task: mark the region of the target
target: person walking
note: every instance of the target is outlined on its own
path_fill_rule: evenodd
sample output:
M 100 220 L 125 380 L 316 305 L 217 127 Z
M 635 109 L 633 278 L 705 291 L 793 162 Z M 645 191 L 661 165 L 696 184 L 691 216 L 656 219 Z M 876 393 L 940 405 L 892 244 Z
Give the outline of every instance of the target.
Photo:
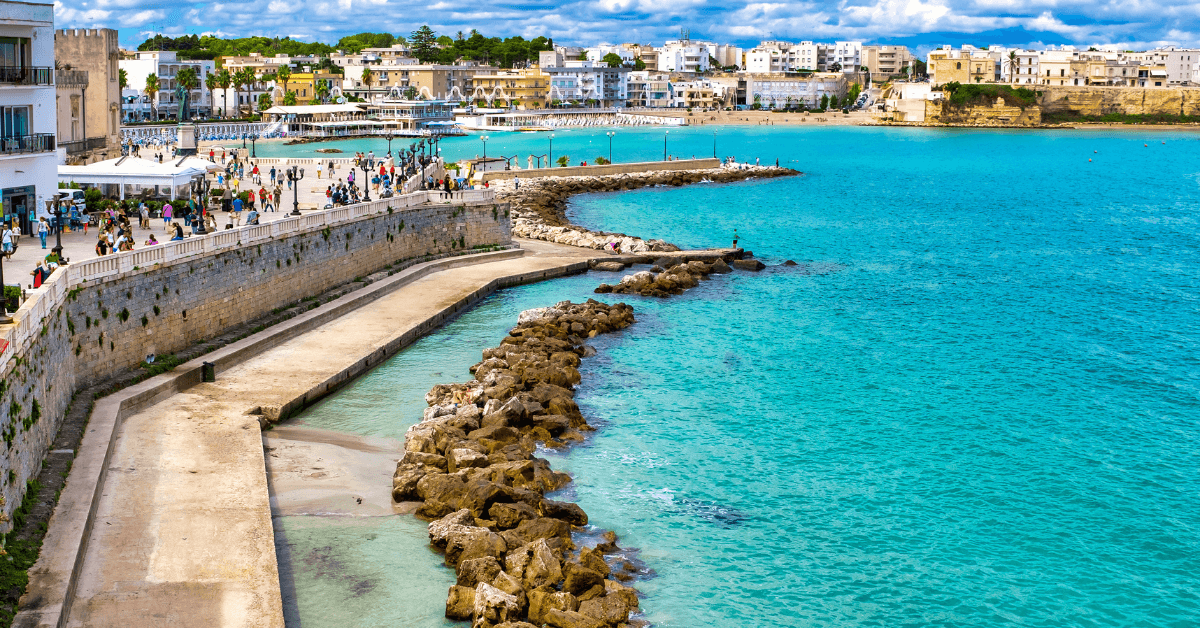
M 40 218 L 37 229 L 37 233 L 40 239 L 42 249 L 46 249 L 46 240 L 49 232 L 49 228 L 45 219 L 46 218 Z
M 243 202 L 240 197 L 235 197 L 233 201 L 233 222 L 234 226 L 240 226 L 240 220 L 243 207 Z
M 232 204 L 233 194 L 229 188 L 224 188 L 222 195 L 222 209 L 226 212 L 230 212 L 232 208 Z
M 274 190 L 274 203 L 272 211 L 276 211 L 279 206 L 281 202 L 282 190 L 277 184 Z
M 318 161 L 316 170 L 317 174 L 317 178 L 318 180 L 322 178 L 322 172 L 323 168 L 322 164 Z
M 165 225 L 169 225 L 171 223 L 173 208 L 169 203 L 163 206 L 163 216 Z
M 150 228 L 150 222 L 149 211 L 145 203 L 141 202 L 139 205 L 139 225 L 141 228 L 148 229 Z

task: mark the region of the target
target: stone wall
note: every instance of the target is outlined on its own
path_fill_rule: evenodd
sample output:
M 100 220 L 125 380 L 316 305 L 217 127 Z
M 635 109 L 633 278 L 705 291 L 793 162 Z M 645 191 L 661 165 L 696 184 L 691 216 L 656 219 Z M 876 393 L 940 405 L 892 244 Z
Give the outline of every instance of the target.
M 1059 87 L 1035 87 L 1040 93 L 1039 105 L 1044 112 L 1071 112 L 1089 116 L 1100 116 L 1112 113 L 1135 115 L 1200 115 L 1200 89 L 1179 87 L 1146 89 L 1125 87 L 1063 86 Z
M 0 511 L 10 516 L 24 492 L 25 482 L 36 475 L 58 428 L 73 393 L 136 366 L 150 354 L 166 355 L 336 286 L 383 269 L 395 262 L 482 246 L 511 244 L 511 224 L 508 205 L 477 201 L 425 205 L 356 219 L 298 233 L 127 271 L 68 287 L 69 276 L 57 271 L 42 290 L 16 313 L 17 329 L 6 334 L 15 344 L 2 351 L 0 430 L 5 436 L 6 454 L 0 474 L 0 492 L 8 502 Z M 9 524 L 0 522 L 0 531 L 7 531 Z

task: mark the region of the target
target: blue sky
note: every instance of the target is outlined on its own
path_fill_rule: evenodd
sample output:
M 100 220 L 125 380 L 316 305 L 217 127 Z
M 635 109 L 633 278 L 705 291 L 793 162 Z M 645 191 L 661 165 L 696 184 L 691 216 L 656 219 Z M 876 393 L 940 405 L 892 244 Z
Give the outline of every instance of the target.
M 407 2 L 392 0 L 250 0 L 240 2 L 136 0 L 61 0 L 55 3 L 56 25 L 61 28 L 117 27 L 123 45 L 137 45 L 150 33 L 288 36 L 331 43 L 343 35 L 369 30 L 406 34 L 423 23 L 446 35 L 475 28 L 488 35 L 551 36 L 558 43 L 573 45 L 628 42 L 655 43 L 677 37 L 681 28 L 689 28 L 693 38 L 733 43 L 749 48 L 763 39 L 832 41 L 838 39 L 904 44 L 923 50 L 945 44 L 971 43 L 976 45 L 1115 44 L 1137 49 L 1166 45 L 1200 46 L 1200 3 L 1184 0 L 867 0 L 776 2 L 755 2 L 684 0 L 520 0 L 500 3 L 492 0 Z

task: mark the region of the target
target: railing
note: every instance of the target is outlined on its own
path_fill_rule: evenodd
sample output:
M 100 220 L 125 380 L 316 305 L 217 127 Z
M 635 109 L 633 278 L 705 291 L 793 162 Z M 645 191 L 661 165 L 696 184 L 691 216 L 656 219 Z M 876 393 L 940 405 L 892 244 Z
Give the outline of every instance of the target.
M 16 66 L 0 65 L 0 83 L 23 85 L 54 85 L 54 71 L 52 67 Z
M 83 153 L 92 150 L 100 149 L 107 146 L 107 137 L 97 137 L 65 142 L 59 142 L 59 146 L 66 149 L 67 154 L 71 155 Z
M 245 246 L 274 238 L 288 237 L 314 231 L 322 227 L 398 209 L 451 202 L 486 202 L 494 200 L 495 192 L 491 189 L 457 191 L 448 198 L 439 191 L 424 191 L 322 211 L 312 212 L 299 217 L 288 218 L 261 225 L 252 225 L 165 243 L 141 249 L 73 263 L 56 270 L 39 289 L 30 291 L 28 298 L 13 315 L 15 325 L 0 334 L 0 339 L 8 339 L 8 344 L 0 348 L 0 360 L 8 359 L 25 348 L 27 343 L 41 332 L 41 321 L 66 299 L 71 289 L 78 285 L 130 272 L 145 270 L 164 264 L 241 245 Z
M 0 154 L 47 152 L 54 151 L 56 146 L 54 134 L 41 133 L 19 136 L 13 136 L 0 138 Z

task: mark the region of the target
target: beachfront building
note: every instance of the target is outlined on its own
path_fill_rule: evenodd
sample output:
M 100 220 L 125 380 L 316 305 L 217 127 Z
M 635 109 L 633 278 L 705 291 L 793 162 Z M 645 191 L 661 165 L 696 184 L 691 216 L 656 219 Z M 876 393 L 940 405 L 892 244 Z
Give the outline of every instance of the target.
M 26 0 L 18 2 L 0 0 L 0 13 L 5 17 L 0 24 L 0 210 L 5 221 L 18 220 L 23 233 L 30 233 L 39 216 L 47 216 L 57 190 L 57 171 L 54 49 L 53 4 Z
M 627 93 L 627 106 L 632 107 L 656 108 L 669 107 L 674 100 L 669 74 L 647 71 L 634 71 L 629 74 Z
M 870 45 L 861 47 L 861 68 L 871 74 L 872 80 L 883 81 L 890 77 L 905 75 L 910 72 L 914 58 L 906 46 L 880 45 Z
M 698 79 L 690 81 L 671 84 L 672 91 L 671 106 L 679 108 L 717 109 L 732 104 L 732 99 L 735 89 L 728 85 L 707 79 Z
M 684 39 L 666 42 L 658 51 L 658 70 L 662 71 L 694 74 L 707 72 L 711 70 L 729 66 L 741 67 L 742 50 L 734 46 Z
M 772 40 L 760 42 L 757 47 L 746 53 L 745 71 L 758 74 L 803 71 L 825 71 L 832 62 L 833 45 L 806 41 L 797 43 Z
M 953 82 L 962 84 L 973 83 L 994 82 L 996 77 L 996 62 L 987 51 L 968 46 L 956 50 L 948 45 L 930 52 L 928 57 L 927 68 L 931 84 L 935 87 Z
M 1151 61 L 1161 62 L 1165 67 L 1167 85 L 1189 85 L 1194 82 L 1192 71 L 1193 67 L 1200 61 L 1200 49 L 1189 48 L 1165 47 L 1150 51 L 1155 58 Z
M 295 96 L 296 105 L 320 104 L 329 100 L 334 88 L 342 84 L 342 76 L 328 71 L 317 70 L 313 71 L 291 73 L 285 82 L 278 79 L 278 75 L 273 83 L 273 102 L 282 103 L 287 93 L 292 92 Z
M 628 97 L 628 81 L 631 70 L 627 67 L 610 68 L 605 63 L 598 64 L 591 61 L 568 61 L 558 66 L 542 66 L 540 70 L 549 76 L 548 98 L 551 105 L 569 103 L 598 105 L 603 107 L 624 106 Z
M 347 53 L 339 50 L 329 56 L 330 62 L 334 65 L 345 68 L 349 66 L 378 65 L 404 65 L 419 64 L 418 60 L 410 55 L 410 49 L 404 44 L 395 44 L 387 48 L 365 48 L 358 53 Z
M 472 77 L 479 72 L 497 69 L 492 66 L 471 62 L 465 62 L 455 65 L 427 64 L 401 64 L 370 66 L 346 66 L 341 85 L 342 92 L 365 100 L 383 96 L 392 97 L 399 96 L 407 99 L 450 100 L 468 100 L 473 90 Z M 371 81 L 370 86 L 363 81 L 362 71 L 365 67 L 371 69 Z
M 1040 56 L 1037 51 L 1025 50 L 1016 50 L 1016 62 L 1015 67 L 1010 67 L 1007 62 L 1002 77 L 1005 82 L 1021 85 L 1031 85 L 1040 83 Z
M 862 65 L 862 42 L 838 41 L 833 46 L 830 52 L 827 70 L 832 71 L 841 71 L 845 73 L 854 73 L 859 71 Z
M 213 114 L 213 101 L 204 84 L 205 77 L 216 69 L 213 60 L 180 60 L 175 51 L 139 51 L 132 54 L 132 58 L 123 58 L 118 61 L 119 69 L 125 70 L 128 84 L 122 93 L 123 107 L 123 120 L 174 120 L 177 114 L 178 102 L 175 92 L 176 88 L 175 79 L 179 70 L 186 67 L 193 68 L 198 78 L 198 88 L 190 92 L 192 117 L 207 118 Z M 152 96 L 146 92 L 146 78 L 152 74 L 157 75 L 159 90 Z
M 521 108 L 539 108 L 547 106 L 550 83 L 550 76 L 537 67 L 507 70 L 488 69 L 473 74 L 472 83 L 471 100 L 477 102 L 482 101 L 489 107 L 498 103 Z
M 57 144 L 67 163 L 90 163 L 118 155 L 120 151 L 120 96 L 118 67 L 119 49 L 117 31 L 112 29 L 72 29 L 56 31 L 54 35 L 54 59 L 59 69 L 56 78 L 56 92 Z
M 745 100 L 736 104 L 751 106 L 757 104 L 765 108 L 805 107 L 814 108 L 818 106 L 822 97 L 826 96 L 842 98 L 848 93 L 850 83 L 843 72 L 818 72 L 814 73 L 757 74 L 749 73 L 741 75 L 738 93 L 744 95 Z
M 632 66 L 636 57 L 633 51 L 622 46 L 609 44 L 601 44 L 597 46 L 586 48 L 585 52 L 587 60 L 598 64 L 601 63 L 608 54 L 615 54 L 621 58 L 622 64 Z
M 648 44 L 625 43 L 620 46 L 627 50 L 633 55 L 634 63 L 639 59 L 645 64 L 645 71 L 656 72 L 659 70 L 658 63 L 658 51 L 652 45 Z

